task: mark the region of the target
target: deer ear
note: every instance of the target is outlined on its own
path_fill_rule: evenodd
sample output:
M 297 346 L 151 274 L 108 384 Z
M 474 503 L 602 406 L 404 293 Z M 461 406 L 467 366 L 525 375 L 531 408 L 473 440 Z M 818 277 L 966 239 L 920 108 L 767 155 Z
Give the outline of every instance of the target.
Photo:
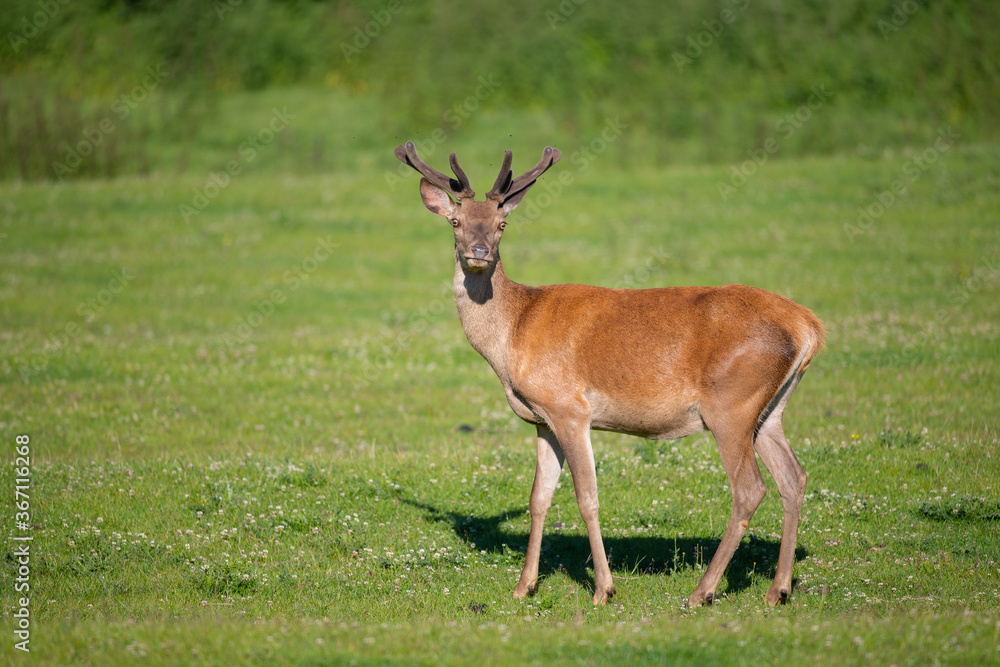
M 427 178 L 422 178 L 420 182 L 420 191 L 423 202 L 426 208 L 433 213 L 447 217 L 453 217 L 455 211 L 456 205 L 446 191 L 442 188 L 432 183 Z

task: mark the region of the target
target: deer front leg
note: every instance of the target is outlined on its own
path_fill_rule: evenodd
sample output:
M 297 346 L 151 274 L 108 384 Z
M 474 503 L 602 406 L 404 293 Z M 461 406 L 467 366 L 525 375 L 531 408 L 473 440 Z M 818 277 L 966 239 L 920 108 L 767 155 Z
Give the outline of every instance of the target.
M 563 454 L 558 441 L 552 431 L 546 425 L 538 425 L 537 430 L 537 453 L 536 470 L 530 498 L 529 508 L 531 516 L 531 526 L 525 562 L 519 581 L 514 592 L 514 598 L 523 598 L 536 593 L 541 546 L 546 516 L 549 509 L 563 464 Z
M 556 431 L 566 459 L 570 466 L 579 510 L 587 528 L 592 555 L 595 577 L 594 604 L 604 604 L 616 593 L 601 534 L 599 514 L 598 488 L 589 425 L 585 423 L 581 426 L 576 426 Z

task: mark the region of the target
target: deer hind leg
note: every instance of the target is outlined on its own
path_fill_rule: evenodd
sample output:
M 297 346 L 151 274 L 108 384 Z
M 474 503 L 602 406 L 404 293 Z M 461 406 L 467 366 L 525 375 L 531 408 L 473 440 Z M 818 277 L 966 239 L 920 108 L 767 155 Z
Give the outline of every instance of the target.
M 766 489 L 754 453 L 751 430 L 727 425 L 712 428 L 731 487 L 732 497 L 732 510 L 730 520 L 719 545 L 702 579 L 688 600 L 688 606 L 695 607 L 712 601 L 721 578 L 749 525 L 751 518 L 765 495 Z
M 785 602 L 790 594 L 797 534 L 805 492 L 807 476 L 791 449 L 783 431 L 782 420 L 784 407 L 798 377 L 789 389 L 776 408 L 759 427 L 755 447 L 762 460 L 775 481 L 781 498 L 783 510 L 783 528 L 777 569 L 774 581 L 765 598 L 767 605 L 772 606 Z
M 514 598 L 523 598 L 536 593 L 541 547 L 545 521 L 562 468 L 564 457 L 558 441 L 552 431 L 540 424 L 537 428 L 537 453 L 536 470 L 530 498 L 529 509 L 531 517 L 531 525 L 525 563 L 518 583 L 514 592 Z

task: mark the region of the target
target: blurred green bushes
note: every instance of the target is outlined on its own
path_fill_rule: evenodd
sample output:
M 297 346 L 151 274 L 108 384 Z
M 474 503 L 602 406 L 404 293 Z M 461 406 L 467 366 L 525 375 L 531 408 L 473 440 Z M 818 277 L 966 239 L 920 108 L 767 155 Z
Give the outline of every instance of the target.
M 885 147 L 927 143 L 941 125 L 954 125 L 966 141 L 996 140 L 1000 119 L 1000 5 L 986 0 L 848 0 L 838 3 L 766 0 L 652 1 L 569 0 L 448 3 L 441 0 L 380 0 L 345 2 L 294 0 L 6 0 L 0 28 L 0 176 L 56 177 L 54 163 L 68 158 L 84 132 L 117 115 L 108 109 L 142 85 L 150 66 L 167 74 L 146 94 L 157 103 L 144 105 L 129 122 L 120 122 L 88 159 L 65 176 L 111 175 L 161 168 L 162 155 L 171 155 L 171 168 L 186 169 L 198 147 L 191 138 L 212 123 L 224 128 L 217 101 L 230 94 L 267 89 L 306 88 L 341 99 L 358 99 L 357 114 L 375 115 L 386 137 L 373 142 L 378 146 L 435 129 L 514 134 L 516 123 L 496 123 L 497 117 L 541 124 L 570 151 L 593 142 L 609 119 L 618 118 L 630 128 L 626 140 L 615 144 L 615 157 L 624 165 L 689 161 L 742 161 L 773 138 L 784 156 L 858 150 L 878 154 Z M 316 116 L 322 124 L 295 148 L 309 168 L 316 168 L 317 137 L 352 125 Z M 827 91 L 817 106 L 816 90 Z

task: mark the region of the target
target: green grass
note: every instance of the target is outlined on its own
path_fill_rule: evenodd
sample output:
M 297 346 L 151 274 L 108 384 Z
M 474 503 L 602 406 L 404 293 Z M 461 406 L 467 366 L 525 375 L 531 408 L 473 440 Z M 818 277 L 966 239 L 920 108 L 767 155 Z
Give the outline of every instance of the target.
M 574 181 L 535 216 L 528 204 L 544 202 L 546 175 L 511 220 L 503 247 L 507 273 L 524 283 L 579 282 L 635 286 L 748 283 L 788 295 L 817 311 L 829 329 L 828 347 L 812 366 L 786 414 L 786 431 L 809 476 L 791 603 L 771 611 L 762 604 L 777 558 L 782 509 L 773 483 L 720 587 L 721 603 L 700 611 L 682 609 L 729 519 L 729 487 L 708 433 L 668 443 L 595 433 L 604 532 L 620 594 L 607 607 L 592 607 L 588 546 L 567 473 L 557 491 L 543 548 L 540 593 L 525 602 L 511 599 L 528 537 L 527 501 L 533 472 L 533 431 L 512 416 L 492 371 L 464 340 L 448 290 L 453 261 L 450 230 L 421 207 L 416 178 L 393 190 L 385 185 L 393 144 L 349 175 L 240 174 L 187 224 L 178 209 L 206 184 L 204 174 L 64 184 L 0 183 L 0 436 L 7 458 L 0 470 L 7 536 L 14 536 L 15 437 L 31 436 L 31 660 L 40 664 L 111 664 L 144 656 L 148 662 L 206 664 L 625 662 L 634 659 L 676 662 L 956 663 L 1000 662 L 1000 537 L 997 530 L 1000 232 L 1000 148 L 959 142 L 930 165 L 865 233 L 852 239 L 845 229 L 927 146 L 874 158 L 838 157 L 769 162 L 724 202 L 716 184 L 729 181 L 730 165 L 620 172 L 606 154 L 582 170 L 568 158 L 554 169 L 573 172 Z M 0 590 L 8 627 L 16 607 L 14 542 L 7 540 Z M 493 177 L 494 165 L 471 161 L 465 166 L 480 189 Z M 7 631 L 0 652 L 18 655 Z M 538 157 L 519 151 L 515 168 Z

